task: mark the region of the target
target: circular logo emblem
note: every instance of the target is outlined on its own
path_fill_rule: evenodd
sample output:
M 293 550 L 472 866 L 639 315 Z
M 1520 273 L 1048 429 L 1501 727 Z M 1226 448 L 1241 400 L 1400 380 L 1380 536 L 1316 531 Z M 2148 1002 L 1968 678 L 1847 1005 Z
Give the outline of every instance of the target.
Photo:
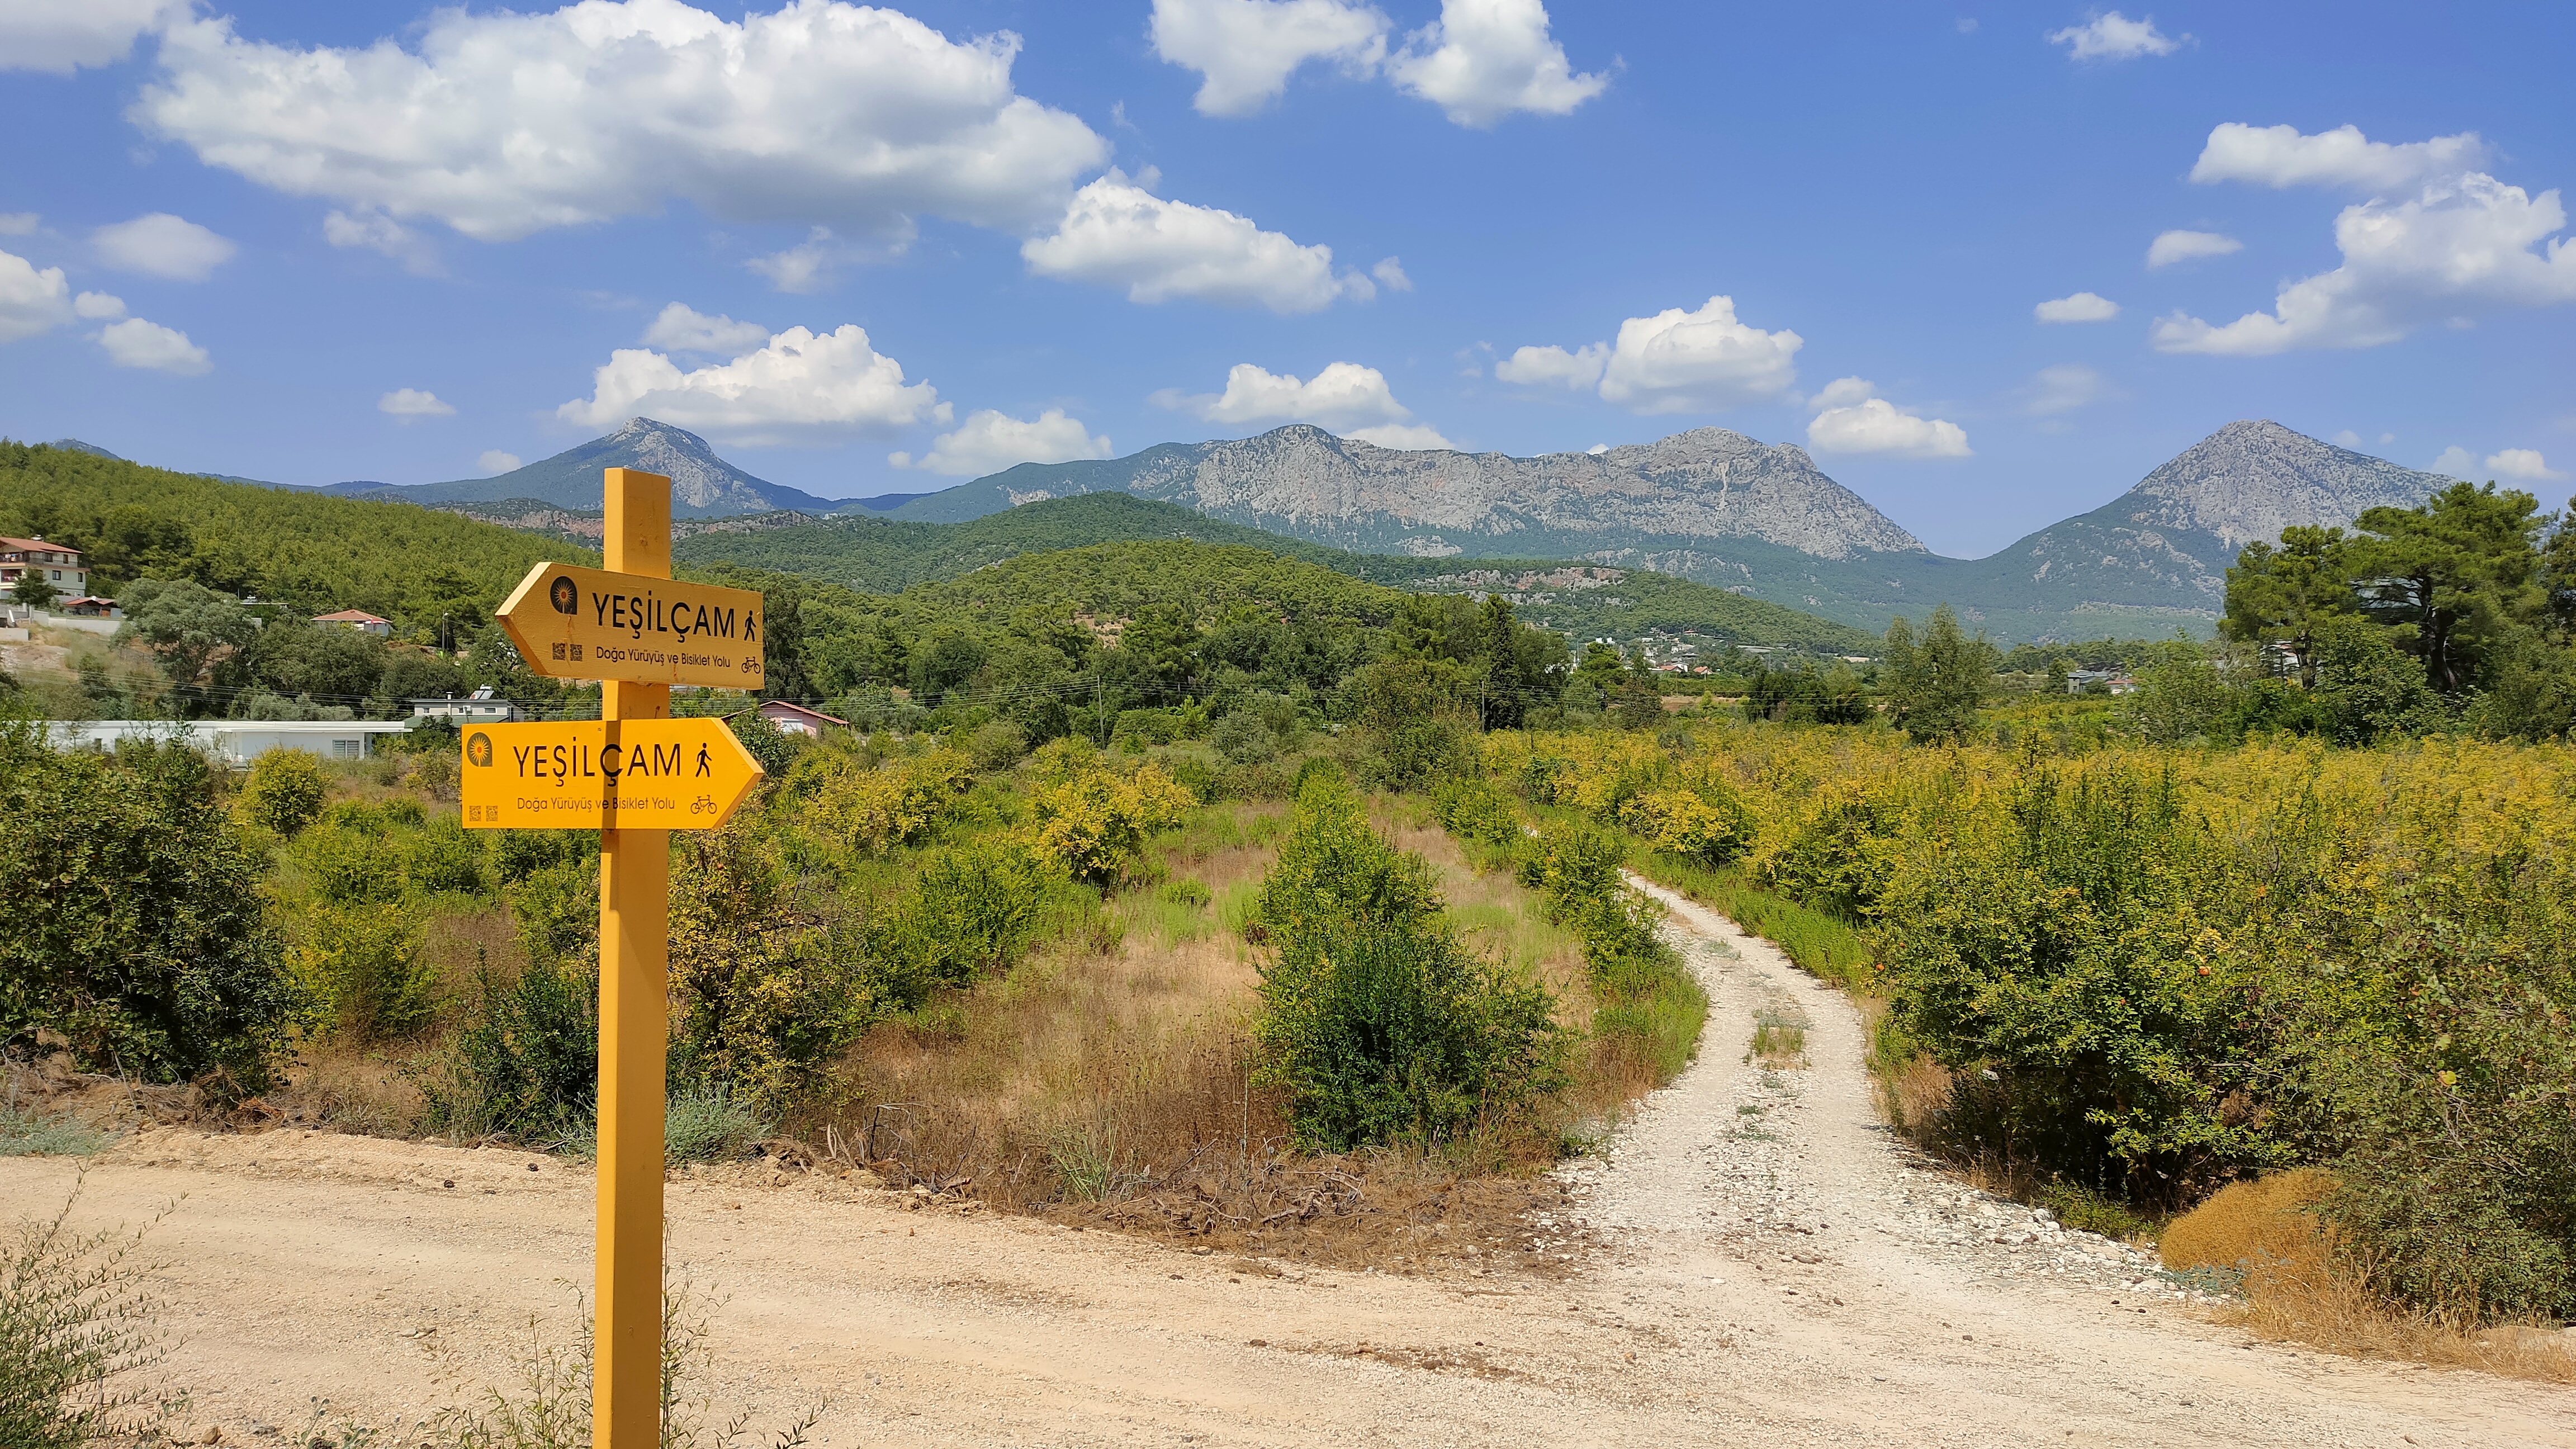
M 479 768 L 492 766 L 494 757 L 494 749 L 488 735 L 477 731 L 466 741 L 465 752 L 468 763 Z
M 554 609 L 561 614 L 572 615 L 578 611 L 578 590 L 573 581 L 565 577 L 558 577 L 550 586 L 550 600 Z

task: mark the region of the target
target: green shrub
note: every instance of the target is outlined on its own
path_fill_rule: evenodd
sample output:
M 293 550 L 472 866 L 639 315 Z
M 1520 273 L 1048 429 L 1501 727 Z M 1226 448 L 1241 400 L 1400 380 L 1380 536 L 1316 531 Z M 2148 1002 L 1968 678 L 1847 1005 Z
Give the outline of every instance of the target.
M 915 882 L 890 912 L 870 929 L 869 949 L 874 958 L 885 966 L 894 1004 L 906 1009 L 922 1004 L 935 988 L 961 986 L 979 977 L 1007 970 L 1029 946 L 1044 888 L 1043 874 L 1025 846 L 989 842 L 934 851 L 926 858 Z
M 1348 782 L 1326 762 L 1314 761 L 1300 773 L 1293 823 L 1246 919 L 1250 934 L 1261 935 L 1289 931 L 1299 919 L 1350 919 L 1365 923 L 1389 923 L 1438 913 L 1442 904 L 1430 866 L 1419 856 L 1397 850 L 1369 828 Z
M 531 959 L 548 960 L 568 959 L 596 948 L 600 905 L 600 871 L 596 861 L 574 861 L 546 865 L 535 869 L 502 892 L 521 942 Z
M 1308 1150 L 1338 1151 L 1367 1142 L 1449 1139 L 1480 1120 L 1512 1121 L 1567 1083 L 1568 1036 L 1554 1021 L 1555 1002 L 1545 988 L 1466 948 L 1444 922 L 1428 863 L 1390 845 L 1368 828 L 1356 798 L 1336 772 L 1315 772 L 1300 791 L 1294 824 L 1251 914 L 1277 953 L 1261 970 L 1262 1011 L 1255 1028 L 1265 1055 L 1260 1078 L 1287 1091 L 1292 1136 Z
M 244 818 L 282 838 L 292 838 L 320 816 L 328 786 L 319 758 L 303 750 L 279 748 L 264 752 L 254 760 L 239 799 Z
M 76 1198 L 48 1220 L 20 1220 L 0 1262 L 0 1443 L 15 1449 L 79 1449 L 110 1442 L 146 1442 L 148 1421 L 138 1412 L 151 1390 L 139 1374 L 164 1358 L 153 1318 L 159 1305 L 144 1294 L 149 1265 L 135 1259 L 140 1236 L 108 1231 L 82 1237 L 65 1227 Z
M 1233 764 L 1257 764 L 1276 758 L 1280 750 L 1280 741 L 1267 722 L 1259 715 L 1248 710 L 1237 710 L 1216 721 L 1210 730 L 1209 740 L 1224 759 Z
M 477 832 L 468 832 L 455 817 L 442 815 L 429 822 L 406 844 L 402 854 L 402 883 L 406 893 L 415 897 L 444 893 L 479 894 L 484 888 L 484 849 Z
M 316 898 L 336 905 L 398 901 L 403 895 L 406 863 L 401 844 L 388 827 L 396 822 L 387 811 L 350 802 L 335 805 L 297 840 L 296 850 Z
M 2380 1291 L 2461 1321 L 2565 1319 L 2576 1314 L 2576 1028 L 2576 924 L 2566 919 L 2567 868 L 2542 860 L 2502 873 L 2439 860 L 2404 888 L 2388 932 L 2363 961 L 2364 992 L 2312 998 L 2298 1016 L 2291 1054 L 2331 1113 L 2320 1134 L 2342 1150 L 2330 1163 L 2337 1185 L 2322 1203 Z
M 262 1087 L 298 1004 L 277 937 L 262 916 L 263 853 L 218 801 L 212 769 L 202 755 L 182 745 L 129 746 L 112 755 L 51 750 L 31 722 L 0 722 L 0 897 L 18 904 L 10 928 L 0 932 L 0 1042 L 24 1042 L 42 1028 L 62 1034 L 81 1067 L 160 1082 L 221 1070 L 243 1091 Z
M 408 1036 L 429 1022 L 437 1010 L 437 971 L 422 955 L 418 926 L 409 911 L 396 904 L 323 905 L 303 918 L 301 938 L 290 951 L 291 966 L 306 995 L 315 1021 L 328 1033 L 345 1041 L 360 1044 Z
M 2151 1206 L 2174 1206 L 2246 1167 L 2276 1164 L 2288 1155 L 2277 1121 L 2229 1109 L 2230 1094 L 2262 1086 L 2264 1048 L 2256 1004 L 2224 964 L 2227 936 L 2195 909 L 2200 873 L 2213 864 L 2196 825 L 2180 812 L 2171 780 L 2112 765 L 2071 773 L 2034 763 L 2015 784 L 2010 816 L 1962 823 L 1974 835 L 1896 877 L 1877 904 L 1878 935 L 1889 956 L 1893 1018 L 1963 1080 L 1952 1110 L 1993 1123 L 1986 1150 L 2005 1150 Z
M 724 1085 L 738 1098 L 767 1113 L 799 1099 L 819 1083 L 830 1062 L 883 1011 L 888 983 L 873 969 L 859 932 L 796 907 L 787 879 L 757 816 L 743 815 L 722 829 L 688 837 L 674 872 L 669 942 L 673 1083 L 678 1086 Z
M 411 1073 L 424 1096 L 429 1126 L 463 1138 L 497 1131 L 525 1141 L 550 1141 L 575 1133 L 592 1112 L 596 1099 L 598 1060 L 597 978 L 594 962 L 588 971 L 545 957 L 508 981 L 486 967 L 477 971 L 474 996 L 465 1021 L 440 1051 Z
M 1554 1001 L 1545 988 L 1468 949 L 1434 917 L 1423 916 L 1378 925 L 1348 917 L 1302 918 L 1282 935 L 1278 955 L 1262 971 L 1258 1035 L 1266 1055 L 1259 1078 L 1288 1092 L 1292 1136 L 1307 1151 L 1339 1151 L 1374 1142 L 1448 1140 L 1481 1119 L 1512 1120 L 1567 1083 L 1568 1036 L 1554 1021 Z
M 44 1112 L 19 1101 L 13 1080 L 0 1100 L 0 1157 L 58 1155 L 83 1157 L 99 1150 L 109 1139 L 107 1135 L 66 1114 Z
M 748 1102 L 737 1099 L 725 1085 L 720 1084 L 672 1092 L 666 1103 L 665 1132 L 665 1160 L 669 1162 L 713 1162 L 737 1160 L 751 1155 L 756 1145 L 773 1134 L 774 1123 Z
M 1519 848 L 1526 839 L 1520 813 L 1509 797 L 1482 776 L 1455 778 L 1441 784 L 1434 792 L 1434 815 L 1452 835 L 1490 847 Z

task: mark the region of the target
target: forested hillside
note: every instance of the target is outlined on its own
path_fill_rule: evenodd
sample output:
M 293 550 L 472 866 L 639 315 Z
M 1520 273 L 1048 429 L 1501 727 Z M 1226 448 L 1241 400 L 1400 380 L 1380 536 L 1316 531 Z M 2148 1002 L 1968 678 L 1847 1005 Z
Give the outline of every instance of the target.
M 727 563 L 830 581 L 863 592 L 888 593 L 959 576 L 1020 555 L 1110 543 L 1184 540 L 1257 549 L 1360 579 L 1413 592 L 1450 593 L 1501 591 L 1512 594 L 1528 619 L 1576 638 L 1632 638 L 1655 631 L 1823 653 L 1864 651 L 1872 641 L 1858 630 L 1712 586 L 1637 570 L 1601 570 L 1582 587 L 1521 586 L 1521 580 L 1567 567 L 1541 560 L 1458 560 L 1354 553 L 1221 520 L 1175 505 L 1106 492 L 1039 501 L 953 525 L 855 516 L 762 528 L 755 522 L 700 530 L 675 545 L 675 557 L 684 564 Z
M 273 601 L 307 614 L 354 607 L 386 617 L 403 633 L 434 631 L 444 615 L 484 617 L 537 561 L 595 562 L 591 552 L 440 511 L 225 482 L 70 450 L 0 441 L 0 533 L 43 536 L 83 550 L 90 558 L 93 591 L 110 595 L 137 578 L 185 579 L 216 591 Z

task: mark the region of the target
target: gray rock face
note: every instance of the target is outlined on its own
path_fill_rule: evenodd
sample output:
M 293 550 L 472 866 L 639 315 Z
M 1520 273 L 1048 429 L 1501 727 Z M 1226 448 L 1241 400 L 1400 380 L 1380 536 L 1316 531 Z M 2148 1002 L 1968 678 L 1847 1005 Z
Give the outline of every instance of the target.
M 2246 542 L 2275 539 L 2289 525 L 2349 525 L 2371 506 L 2417 507 L 2452 479 L 2387 462 L 2304 436 L 2271 421 L 2232 422 L 2152 472 L 2113 502 L 2024 538 L 1983 563 L 1992 574 L 1988 589 L 2009 594 L 2033 587 L 2056 608 L 2092 604 L 2216 610 L 2223 601 L 2226 571 Z
M 1580 554 L 1634 547 L 1641 540 L 1754 539 L 1831 560 L 1862 552 L 1926 552 L 1923 543 L 1824 473 L 1797 446 L 1765 444 L 1726 429 L 1706 428 L 1596 454 L 1510 455 L 1385 449 L 1299 424 L 1246 439 L 1161 447 L 1115 462 L 1023 466 L 897 509 L 897 516 L 953 521 L 1040 498 L 1115 488 L 1278 532 L 1344 547 L 1437 556 L 1459 553 Z
M 2148 475 L 2114 506 L 2126 505 L 2131 520 L 2144 527 L 2203 533 L 2218 538 L 2233 551 L 2250 542 L 2275 540 L 2288 525 L 2349 524 L 2372 506 L 2416 507 L 2454 479 L 2410 469 L 2311 438 L 2266 419 L 2232 422 Z

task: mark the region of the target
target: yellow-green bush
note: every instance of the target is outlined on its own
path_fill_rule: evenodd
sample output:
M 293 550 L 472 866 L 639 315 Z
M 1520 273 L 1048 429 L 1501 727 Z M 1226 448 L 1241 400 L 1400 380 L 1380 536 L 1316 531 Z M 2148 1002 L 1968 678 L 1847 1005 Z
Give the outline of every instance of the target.
M 1149 837 L 1178 823 L 1195 801 L 1190 792 L 1150 760 L 1120 774 L 1098 767 L 1084 769 L 1057 783 L 1039 786 L 1030 797 L 1029 842 L 1041 857 L 1056 863 L 1076 879 L 1097 883 L 1115 880 L 1137 857 Z
M 303 750 L 271 749 L 254 760 L 238 801 L 243 818 L 283 838 L 293 837 L 321 815 L 328 784 L 319 758 Z
M 855 854 L 879 856 L 900 845 L 918 842 L 946 818 L 973 783 L 972 764 L 964 754 L 944 747 L 886 761 L 870 769 L 846 757 L 827 770 L 815 785 L 798 819 L 799 828 L 809 836 Z
M 1698 778 L 1725 782 L 1756 822 L 1738 873 L 1698 884 L 1740 882 L 1752 929 L 1797 934 L 1799 908 L 1818 912 L 1810 968 L 1853 979 L 1851 922 L 1866 939 L 1868 978 L 1892 1006 L 1892 1031 L 1952 1068 L 1957 1087 L 1932 1130 L 1965 1149 L 2011 1157 L 2151 1208 L 2178 1208 L 2241 1174 L 2306 1162 L 2333 1168 L 2338 1185 L 2321 1207 L 2383 1293 L 2463 1317 L 2568 1314 L 2576 1301 L 2576 881 L 2576 758 L 2564 750 L 2435 739 L 2366 751 L 2272 742 L 2225 750 L 2124 745 L 1908 747 L 1887 731 L 1705 728 L 1688 749 L 1656 749 L 1634 736 L 1489 736 L 1487 772 L 1603 822 L 1638 827 L 1641 803 Z

